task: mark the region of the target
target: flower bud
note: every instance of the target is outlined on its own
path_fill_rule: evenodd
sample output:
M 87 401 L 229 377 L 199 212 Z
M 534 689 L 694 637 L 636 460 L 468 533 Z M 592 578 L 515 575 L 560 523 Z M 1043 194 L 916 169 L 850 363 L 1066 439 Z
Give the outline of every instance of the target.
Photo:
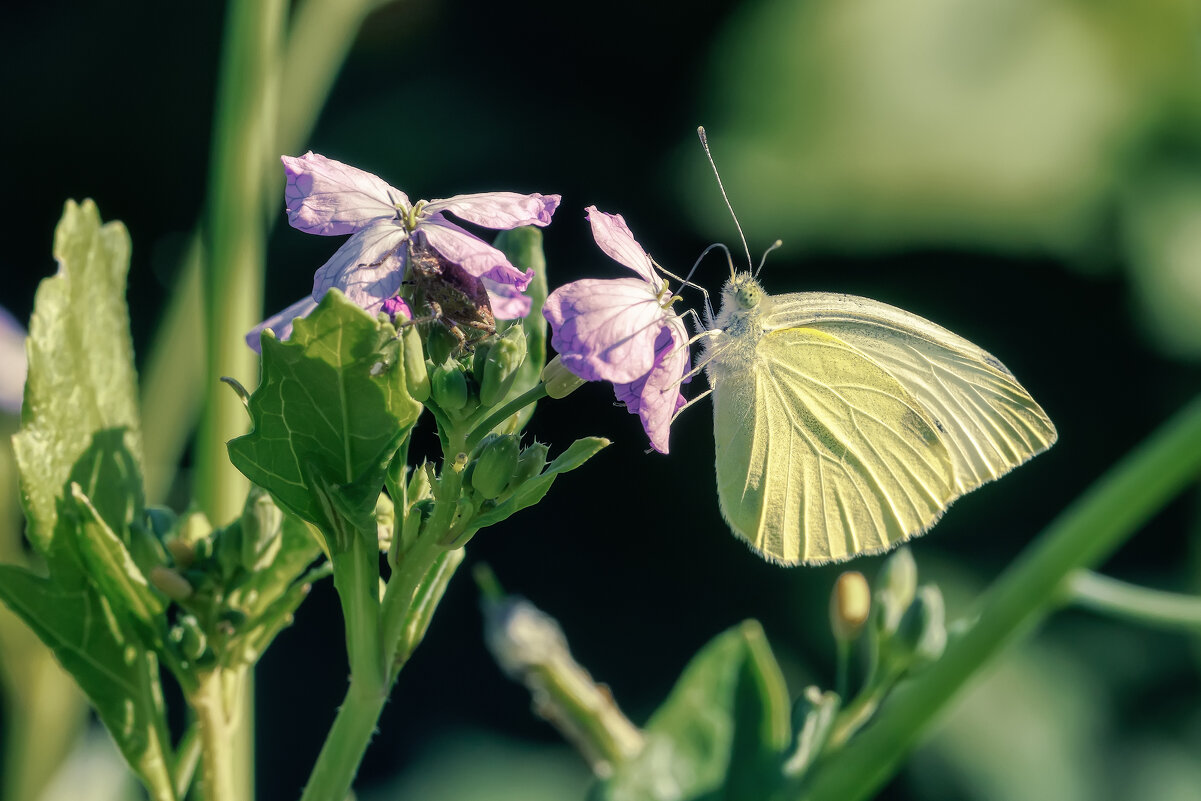
M 148 577 L 151 584 L 169 598 L 180 603 L 186 600 L 195 592 L 192 586 L 178 571 L 162 565 L 156 565 L 150 571 Z
M 893 657 L 898 660 L 904 660 L 911 669 L 923 667 L 935 661 L 941 656 L 946 644 L 945 609 L 941 593 L 935 585 L 924 585 L 902 617 L 896 632 L 891 650 Z
M 377 499 L 374 512 L 376 522 L 378 545 L 381 552 L 387 552 L 392 544 L 395 520 L 395 512 L 393 503 L 387 494 L 381 493 Z
M 503 401 L 510 390 L 526 357 L 526 342 L 524 330 L 521 325 L 511 325 L 489 349 L 485 359 L 483 373 L 475 372 L 480 384 L 480 401 L 485 406 L 493 406 Z
M 283 515 L 268 493 L 260 487 L 252 485 L 245 504 L 241 519 L 241 560 L 242 566 L 251 572 L 264 569 L 272 563 L 280 548 L 282 540 L 281 536 Z
M 472 487 L 485 499 L 494 499 L 502 493 L 512 479 L 518 463 L 519 449 L 516 437 L 512 435 L 496 436 L 481 450 L 475 462 L 475 467 L 470 479 Z
M 585 381 L 569 371 L 562 363 L 560 355 L 556 355 L 542 370 L 541 379 L 550 398 L 557 399 L 565 397 L 583 385 Z
M 513 475 L 512 486 L 516 486 L 524 482 L 540 475 L 547 462 L 549 446 L 540 442 L 535 442 L 522 451 L 518 459 L 516 468 Z
M 896 631 L 902 617 L 913 601 L 917 583 L 917 568 L 911 552 L 907 547 L 901 547 L 885 562 L 876 578 L 876 595 L 880 608 L 877 624 L 882 632 L 891 633 Z
M 403 328 L 401 334 L 406 386 L 409 394 L 412 398 L 420 403 L 424 403 L 428 398 L 430 393 L 430 383 L 421 341 L 420 334 L 416 325 L 408 325 Z
M 182 656 L 189 661 L 199 660 L 204 654 L 207 648 L 207 638 L 196 617 L 189 614 L 180 617 L 176 625 L 171 628 L 168 636 L 170 641 L 176 644 Z
M 176 528 L 179 519 L 170 508 L 158 506 L 149 506 L 144 510 L 146 527 L 153 535 L 161 541 L 166 541 Z
M 188 511 L 183 517 L 179 524 L 178 531 L 178 536 L 189 544 L 196 545 L 199 541 L 208 539 L 213 531 L 213 527 L 203 512 L 194 509 Z
M 426 352 L 431 362 L 436 365 L 441 365 L 447 361 L 460 343 L 444 324 L 433 324 L 429 328 L 426 338 Z
M 856 571 L 846 571 L 839 576 L 831 593 L 829 611 L 831 627 L 836 639 L 841 642 L 850 642 L 858 638 L 868 618 L 871 607 L 871 593 L 867 582 L 863 575 Z
M 456 412 L 464 408 L 467 404 L 469 395 L 466 378 L 459 366 L 456 362 L 451 361 L 439 364 L 435 369 L 431 379 L 431 395 L 435 403 L 444 410 L 448 412 Z

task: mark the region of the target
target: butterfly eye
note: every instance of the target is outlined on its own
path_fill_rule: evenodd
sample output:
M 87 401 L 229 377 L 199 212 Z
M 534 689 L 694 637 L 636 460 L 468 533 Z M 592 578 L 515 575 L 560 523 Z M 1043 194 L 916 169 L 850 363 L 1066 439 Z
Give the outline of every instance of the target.
M 761 299 L 761 292 L 758 287 L 752 284 L 745 284 L 737 289 L 736 297 L 739 304 L 742 308 L 747 309 L 753 308 L 759 304 Z

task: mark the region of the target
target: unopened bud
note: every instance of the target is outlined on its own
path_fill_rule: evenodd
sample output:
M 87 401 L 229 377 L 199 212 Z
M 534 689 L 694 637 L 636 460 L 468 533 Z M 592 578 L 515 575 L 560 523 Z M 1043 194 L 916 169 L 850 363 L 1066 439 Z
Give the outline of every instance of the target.
M 430 395 L 430 383 L 421 341 L 420 334 L 416 325 L 409 325 L 404 327 L 401 334 L 406 386 L 411 397 L 420 403 L 424 403 Z
M 195 546 L 178 537 L 172 537 L 164 543 L 166 550 L 170 555 L 175 566 L 181 569 L 188 569 L 196 560 L 197 554 Z
M 910 550 L 906 547 L 901 547 L 885 561 L 876 579 L 876 596 L 881 609 L 876 621 L 884 633 L 891 633 L 896 631 L 902 617 L 913 601 L 917 584 L 917 567 Z
M 445 325 L 435 323 L 429 327 L 426 337 L 426 351 L 431 362 L 436 365 L 443 365 L 459 345 L 459 341 L 448 329 Z
M 155 565 L 149 572 L 148 579 L 153 586 L 169 598 L 180 603 L 186 600 L 195 592 L 192 586 L 178 571 L 162 565 Z
M 172 510 L 166 507 L 156 506 L 150 506 L 145 509 L 145 516 L 146 526 L 150 533 L 160 540 L 165 541 L 175 529 L 179 519 Z
M 520 368 L 526 357 L 526 342 L 524 330 L 521 325 L 512 325 L 504 333 L 488 350 L 482 373 L 476 371 L 476 376 L 480 383 L 480 401 L 485 406 L 493 406 L 503 401 L 512 387 Z
M 513 475 L 512 486 L 516 486 L 541 474 L 547 462 L 549 446 L 543 443 L 535 442 L 522 451 L 518 459 L 516 468 Z
M 378 545 L 381 552 L 387 552 L 392 544 L 395 519 L 395 512 L 392 500 L 382 492 L 377 499 L 374 514 L 376 522 Z
M 213 527 L 204 513 L 194 509 L 188 511 L 179 523 L 178 536 L 186 542 L 193 545 L 210 537 L 213 531 Z
M 586 382 L 568 370 L 562 363 L 560 355 L 556 355 L 542 370 L 541 379 L 549 397 L 556 399 L 564 398 Z
M 871 593 L 867 582 L 863 575 L 855 570 L 840 574 L 831 593 L 829 610 L 831 627 L 836 639 L 842 642 L 849 642 L 858 638 L 868 618 L 871 607 Z
M 502 493 L 512 479 L 518 462 L 519 448 L 515 435 L 503 435 L 493 439 L 480 451 L 470 480 L 473 488 L 485 499 L 494 499 Z
M 207 638 L 197 619 L 191 615 L 183 615 L 169 633 L 169 639 L 178 646 L 180 652 L 188 661 L 196 661 L 202 657 L 207 648 Z
M 283 514 L 266 491 L 259 487 L 252 485 L 245 504 L 241 519 L 242 536 L 241 543 L 242 549 L 241 560 L 243 567 L 250 571 L 261 570 L 272 563 L 280 548 L 282 540 L 281 535 L 283 520 Z
M 941 656 L 946 644 L 945 607 L 941 593 L 935 585 L 925 585 L 918 592 L 916 597 L 902 617 L 894 638 L 892 649 L 895 658 L 905 660 L 910 668 L 920 668 L 936 660 Z
M 456 362 L 445 362 L 436 367 L 431 378 L 431 395 L 435 403 L 444 410 L 448 412 L 456 412 L 464 408 L 467 404 L 469 396 L 466 377 Z

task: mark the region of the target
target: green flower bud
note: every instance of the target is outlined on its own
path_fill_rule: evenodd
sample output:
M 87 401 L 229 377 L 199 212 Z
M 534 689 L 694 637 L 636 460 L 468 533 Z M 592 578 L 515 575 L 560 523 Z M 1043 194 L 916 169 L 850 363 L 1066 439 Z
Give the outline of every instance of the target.
M 911 669 L 923 667 L 940 658 L 946 644 L 945 609 L 941 593 L 935 585 L 924 585 L 901 619 L 890 648 L 890 654 L 894 660 Z
M 500 495 L 509 484 L 513 477 L 518 463 L 519 449 L 516 437 L 512 435 L 504 435 L 495 437 L 483 447 L 474 463 L 474 470 L 470 479 L 472 487 L 485 499 L 493 499 Z
M 169 598 L 178 602 L 186 601 L 194 593 L 194 588 L 178 571 L 162 565 L 157 565 L 149 571 L 148 580 L 153 586 Z
M 513 475 L 512 485 L 515 486 L 540 475 L 547 462 L 549 446 L 540 442 L 535 442 L 522 451 L 518 459 L 516 468 Z
M 188 661 L 195 661 L 200 659 L 204 654 L 207 648 L 207 638 L 197 619 L 192 615 L 183 615 L 168 633 L 169 640 L 177 646 L 181 655 Z
M 487 358 L 493 344 L 497 341 L 498 337 L 494 336 L 489 336 L 477 341 L 474 345 L 474 350 L 472 364 L 472 373 L 478 378 L 482 380 L 486 366 Z
M 422 404 L 428 399 L 430 392 L 430 383 L 428 374 L 419 331 L 416 325 L 409 325 L 404 327 L 401 333 L 406 384 L 407 389 L 411 397 Z
M 829 611 L 831 627 L 836 639 L 841 642 L 850 642 L 858 638 L 869 616 L 871 605 L 871 593 L 867 582 L 863 575 L 856 571 L 846 571 L 839 576 L 831 593 Z
M 227 582 L 243 569 L 243 551 L 242 544 L 243 536 L 241 520 L 237 520 L 224 528 L 217 531 L 214 536 L 214 555 L 218 565 L 221 578 Z
M 433 364 L 438 365 L 445 363 L 460 344 L 459 340 L 444 325 L 435 323 L 429 327 L 425 342 L 427 355 Z
M 192 566 L 196 560 L 197 556 L 196 547 L 179 537 L 172 537 L 164 543 L 165 547 L 171 558 L 175 566 L 181 569 L 186 569 Z
M 241 518 L 241 565 L 251 572 L 264 569 L 272 563 L 281 546 L 281 538 L 283 515 L 268 493 L 259 487 L 251 485 Z
M 475 515 L 477 507 L 473 500 L 464 494 L 457 500 L 455 512 L 447 534 L 442 544 L 448 548 L 453 549 L 461 547 L 469 540 L 471 535 L 466 530 L 470 520 Z
M 503 401 L 512 387 L 527 353 L 524 329 L 519 325 L 513 325 L 488 349 L 482 374 L 476 371 L 476 375 L 480 382 L 480 401 L 485 406 L 493 406 Z
M 145 509 L 145 519 L 147 530 L 160 540 L 165 542 L 175 530 L 178 523 L 178 518 L 170 508 L 158 506 L 150 506 Z
M 395 520 L 395 512 L 392 500 L 382 492 L 377 499 L 374 514 L 376 522 L 379 549 L 382 553 L 388 551 L 392 544 Z
M 450 361 L 439 364 L 435 369 L 431 378 L 431 396 L 436 404 L 447 412 L 456 412 L 465 408 L 469 399 L 469 395 L 466 377 L 457 362 Z
M 556 355 L 542 370 L 541 379 L 549 397 L 553 399 L 559 399 L 565 397 L 586 382 L 571 372 L 562 364 L 560 356 Z
M 907 547 L 901 547 L 885 562 L 876 578 L 876 596 L 880 609 L 877 619 L 877 625 L 883 633 L 891 633 L 896 631 L 902 617 L 913 601 L 917 584 L 917 568 L 911 552 Z
M 178 529 L 178 536 L 186 542 L 193 545 L 204 539 L 208 539 L 213 534 L 213 527 L 203 512 L 191 508 L 180 521 Z

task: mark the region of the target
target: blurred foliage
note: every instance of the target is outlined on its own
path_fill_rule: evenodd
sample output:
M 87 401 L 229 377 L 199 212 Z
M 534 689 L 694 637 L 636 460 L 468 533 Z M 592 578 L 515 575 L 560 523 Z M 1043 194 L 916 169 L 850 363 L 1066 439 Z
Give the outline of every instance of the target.
M 1201 167 L 1201 7 L 1190 0 L 1110 0 L 1106 2 L 1015 0 L 761 0 L 743 5 L 713 50 L 711 115 L 706 116 L 722 169 L 756 191 L 739 196 L 736 206 L 753 241 L 767 242 L 782 234 L 789 245 L 873 252 L 928 246 L 1049 254 L 1089 271 L 1127 267 L 1148 332 L 1171 353 L 1201 358 L 1201 260 L 1196 173 Z M 727 224 L 702 173 L 689 169 L 680 194 L 705 231 Z

